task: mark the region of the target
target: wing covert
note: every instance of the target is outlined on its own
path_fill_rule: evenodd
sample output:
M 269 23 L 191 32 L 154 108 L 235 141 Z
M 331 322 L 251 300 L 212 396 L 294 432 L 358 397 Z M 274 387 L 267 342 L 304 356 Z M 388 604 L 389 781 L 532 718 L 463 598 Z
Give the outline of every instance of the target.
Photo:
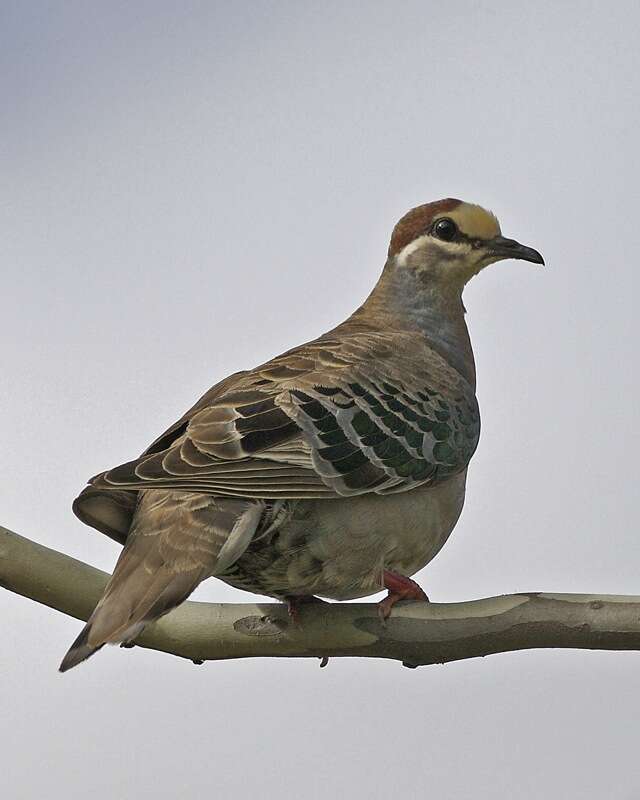
M 229 496 L 263 498 L 326 498 L 371 492 L 381 493 L 405 491 L 422 484 L 435 483 L 466 468 L 479 438 L 479 415 L 473 388 L 435 352 L 412 337 L 396 336 L 396 348 L 389 348 L 389 336 L 375 332 L 351 337 L 318 339 L 251 371 L 238 374 L 221 385 L 222 391 L 204 396 L 190 417 L 173 426 L 178 437 L 163 450 L 153 448 L 140 458 L 95 477 L 92 482 L 97 487 L 127 489 L 168 488 Z

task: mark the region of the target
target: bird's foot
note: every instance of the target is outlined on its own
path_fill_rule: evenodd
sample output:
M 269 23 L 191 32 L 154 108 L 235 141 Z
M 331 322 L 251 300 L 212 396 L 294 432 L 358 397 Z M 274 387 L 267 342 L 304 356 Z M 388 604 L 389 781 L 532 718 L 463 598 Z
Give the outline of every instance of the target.
M 288 614 L 293 624 L 299 627 L 300 621 L 300 609 L 302 605 L 317 604 L 326 604 L 326 601 L 312 595 L 289 595 L 284 598 L 287 605 Z
M 383 623 L 389 617 L 394 606 L 398 602 L 402 600 L 412 600 L 429 602 L 428 597 L 419 585 L 411 579 L 388 570 L 384 570 L 383 575 L 383 583 L 385 588 L 389 590 L 386 598 L 378 603 L 378 613 Z

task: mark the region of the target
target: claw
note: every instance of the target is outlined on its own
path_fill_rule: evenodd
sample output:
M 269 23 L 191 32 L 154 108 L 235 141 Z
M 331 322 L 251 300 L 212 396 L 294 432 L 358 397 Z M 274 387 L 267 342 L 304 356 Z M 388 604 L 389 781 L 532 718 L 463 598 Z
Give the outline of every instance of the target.
M 388 595 L 378 605 L 378 613 L 382 623 L 385 624 L 392 610 L 396 603 L 402 600 L 411 600 L 429 602 L 428 597 L 419 585 L 411 579 L 388 570 L 384 570 L 383 575 L 383 583 L 385 588 L 388 589 Z

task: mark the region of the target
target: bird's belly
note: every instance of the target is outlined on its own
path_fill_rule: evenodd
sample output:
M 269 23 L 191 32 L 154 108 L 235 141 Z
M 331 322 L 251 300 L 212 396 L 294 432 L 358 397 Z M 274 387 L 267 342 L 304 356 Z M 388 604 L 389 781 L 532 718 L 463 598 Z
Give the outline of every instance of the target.
M 426 565 L 439 551 L 455 526 L 464 502 L 466 472 L 432 488 L 419 488 L 409 492 L 384 496 L 369 495 L 333 500 L 298 501 L 292 504 L 290 516 L 268 540 L 257 541 L 251 545 L 229 573 L 219 577 L 240 588 L 273 596 L 316 594 L 333 599 L 344 600 L 367 596 L 382 590 L 382 570 L 388 569 L 409 577 Z

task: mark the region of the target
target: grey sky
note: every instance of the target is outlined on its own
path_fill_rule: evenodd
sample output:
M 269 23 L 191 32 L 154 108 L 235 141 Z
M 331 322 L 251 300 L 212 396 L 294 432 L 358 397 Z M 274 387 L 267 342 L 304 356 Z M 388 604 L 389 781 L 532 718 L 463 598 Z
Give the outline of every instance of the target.
M 478 368 L 483 434 L 471 468 L 464 516 L 443 551 L 418 577 L 433 600 L 452 601 L 526 590 L 638 593 L 640 561 L 635 460 L 639 442 L 637 349 L 640 75 L 638 4 L 481 2 L 331 3 L 5 2 L 0 3 L 1 172 L 4 198 L 0 212 L 3 311 L 0 474 L 1 524 L 110 571 L 118 546 L 74 520 L 69 505 L 88 476 L 137 455 L 211 383 L 329 329 L 358 305 L 379 275 L 393 223 L 412 205 L 450 195 L 478 202 L 496 211 L 504 233 L 543 251 L 549 269 L 508 261 L 486 270 L 464 293 Z M 141 797 L 330 797 L 560 798 L 640 797 L 637 752 L 640 654 L 530 651 L 409 672 L 394 663 L 336 660 L 320 672 L 316 662 L 283 660 L 193 665 L 157 653 L 111 648 L 64 677 L 55 668 L 81 624 L 7 592 L 2 592 L 2 782 L 10 798 Z M 252 599 L 212 579 L 195 596 L 215 601 Z

